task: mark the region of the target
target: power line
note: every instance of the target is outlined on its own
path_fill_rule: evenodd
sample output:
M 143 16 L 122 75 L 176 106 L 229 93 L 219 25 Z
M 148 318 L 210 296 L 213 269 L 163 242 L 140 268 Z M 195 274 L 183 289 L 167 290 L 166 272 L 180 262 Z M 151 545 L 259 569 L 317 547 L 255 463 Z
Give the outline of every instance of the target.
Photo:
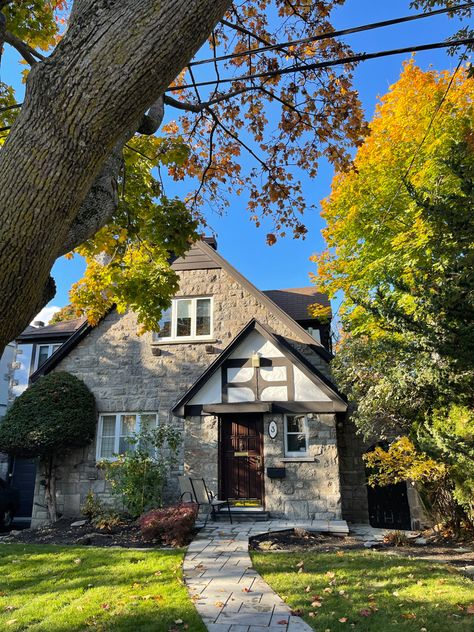
M 188 67 L 232 59 L 270 51 L 300 44 L 308 44 L 314 42 L 375 29 L 404 23 L 438 15 L 450 12 L 452 13 L 469 8 L 474 7 L 474 2 L 469 2 L 452 7 L 440 9 L 428 12 L 367 24 L 356 27 L 334 31 L 296 40 L 261 47 L 254 49 L 249 49 L 226 55 L 200 60 L 189 62 Z
M 335 60 L 331 60 L 306 64 L 298 64 L 269 71 L 253 74 L 243 75 L 231 78 L 222 78 L 218 80 L 205 81 L 191 84 L 186 84 L 179 86 L 170 87 L 164 92 L 173 92 L 198 87 L 213 86 L 217 83 L 221 84 L 266 77 L 270 77 L 287 74 L 295 72 L 313 70 L 347 64 L 394 55 L 449 47 L 463 45 L 468 45 L 474 43 L 474 37 L 461 39 L 407 47 L 382 51 L 371 53 L 363 53 Z
M 427 139 L 428 136 L 433 126 L 434 122 L 442 107 L 451 89 L 457 74 L 465 57 L 465 52 L 460 58 L 455 70 L 451 77 L 446 89 L 440 101 L 434 111 L 430 119 L 428 126 L 422 139 L 418 145 L 406 170 L 388 207 L 384 215 L 385 219 L 387 217 L 400 193 L 402 188 L 405 183 L 418 155 Z

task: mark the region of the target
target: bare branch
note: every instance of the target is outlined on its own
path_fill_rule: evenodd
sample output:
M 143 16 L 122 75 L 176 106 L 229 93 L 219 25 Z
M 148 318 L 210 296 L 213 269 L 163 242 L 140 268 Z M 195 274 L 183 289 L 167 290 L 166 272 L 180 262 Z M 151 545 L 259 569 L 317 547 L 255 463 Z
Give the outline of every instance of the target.
M 29 65 L 33 66 L 39 60 L 43 60 L 46 58 L 25 42 L 7 30 L 5 33 L 5 42 L 9 44 L 15 48 Z
M 165 104 L 178 109 L 191 112 L 198 113 L 205 110 L 209 107 L 244 93 L 255 90 L 259 90 L 261 86 L 250 85 L 231 92 L 220 95 L 208 101 L 199 103 L 194 103 L 179 101 L 168 95 L 164 95 L 164 102 Z

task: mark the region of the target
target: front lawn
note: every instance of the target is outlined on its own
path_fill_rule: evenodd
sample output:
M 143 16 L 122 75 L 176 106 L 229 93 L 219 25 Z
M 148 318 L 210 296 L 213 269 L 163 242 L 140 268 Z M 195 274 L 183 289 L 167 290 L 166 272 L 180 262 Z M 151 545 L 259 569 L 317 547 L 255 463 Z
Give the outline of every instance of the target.
M 474 582 L 462 576 L 445 565 L 370 551 L 354 551 L 331 553 L 256 553 L 251 554 L 255 568 L 281 597 L 317 631 L 341 632 L 353 629 L 363 632 L 392 632 L 403 630 L 417 632 L 446 632 L 453 628 L 460 632 L 474 629 Z
M 181 565 L 184 553 L 180 550 L 152 551 L 117 549 L 1 544 L 0 549 L 0 630 L 10 631 L 85 632 L 91 631 L 100 632 L 164 632 L 186 630 L 201 632 L 206 631 L 181 580 Z

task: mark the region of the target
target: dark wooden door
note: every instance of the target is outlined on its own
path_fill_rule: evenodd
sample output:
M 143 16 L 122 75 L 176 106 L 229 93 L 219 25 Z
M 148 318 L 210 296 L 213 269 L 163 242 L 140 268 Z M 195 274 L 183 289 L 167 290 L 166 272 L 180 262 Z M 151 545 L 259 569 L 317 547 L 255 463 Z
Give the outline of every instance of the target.
M 31 459 L 15 457 L 12 461 L 10 475 L 10 485 L 19 490 L 20 502 L 16 517 L 19 519 L 30 519 L 32 514 L 37 464 L 36 459 Z
M 237 501 L 254 501 L 261 504 L 263 500 L 263 421 L 261 415 L 243 414 L 239 415 L 227 415 L 221 418 L 221 444 L 220 448 L 221 468 L 221 489 L 224 497 Z
M 401 483 L 379 487 L 378 486 L 372 487 L 368 486 L 369 519 L 371 526 L 381 528 L 409 530 L 411 527 L 410 512 L 407 494 L 407 487 L 405 481 Z

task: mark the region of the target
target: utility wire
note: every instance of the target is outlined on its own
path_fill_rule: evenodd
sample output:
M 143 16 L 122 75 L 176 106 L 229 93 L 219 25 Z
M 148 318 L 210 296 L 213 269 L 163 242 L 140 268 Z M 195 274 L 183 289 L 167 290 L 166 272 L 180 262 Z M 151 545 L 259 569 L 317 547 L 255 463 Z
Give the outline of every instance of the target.
M 455 70 L 451 77 L 444 93 L 440 101 L 434 111 L 430 119 L 428 126 L 422 139 L 418 145 L 406 170 L 388 207 L 384 215 L 385 219 L 388 216 L 405 183 L 418 155 L 427 139 L 435 120 L 441 109 L 451 89 L 457 74 L 460 68 L 462 63 L 466 56 L 466 51 L 460 58 Z
M 219 79 L 219 84 L 223 84 L 252 79 L 282 75 L 300 71 L 307 71 L 347 64 L 411 52 L 416 52 L 428 50 L 445 48 L 454 46 L 467 45 L 474 43 L 474 38 L 466 38 L 421 45 L 388 50 L 371 53 L 362 53 L 335 60 L 331 60 L 306 64 L 298 64 L 269 71 L 253 74 L 243 75 L 231 78 L 223 78 Z M 197 87 L 214 86 L 217 80 L 211 80 L 196 83 L 170 87 L 164 92 L 173 92 Z
M 404 23 L 438 15 L 450 12 L 454 13 L 468 8 L 474 7 L 474 2 L 469 2 L 452 7 L 445 8 L 423 13 L 372 23 L 350 28 L 328 32 L 305 38 L 261 47 L 253 49 L 249 49 L 230 54 L 208 59 L 193 61 L 188 64 L 189 67 L 237 58 L 279 49 L 300 44 L 307 44 L 318 41 L 366 31 Z

